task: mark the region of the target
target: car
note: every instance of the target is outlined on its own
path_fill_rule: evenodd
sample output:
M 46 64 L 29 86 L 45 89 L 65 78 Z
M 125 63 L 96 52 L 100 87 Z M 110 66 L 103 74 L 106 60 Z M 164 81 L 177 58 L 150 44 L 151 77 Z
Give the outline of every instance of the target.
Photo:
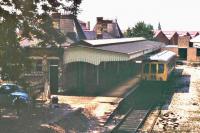
M 3 106 L 10 106 L 27 105 L 29 104 L 31 100 L 27 92 L 20 86 L 16 84 L 12 83 L 4 83 L 0 85 L 0 105 Z

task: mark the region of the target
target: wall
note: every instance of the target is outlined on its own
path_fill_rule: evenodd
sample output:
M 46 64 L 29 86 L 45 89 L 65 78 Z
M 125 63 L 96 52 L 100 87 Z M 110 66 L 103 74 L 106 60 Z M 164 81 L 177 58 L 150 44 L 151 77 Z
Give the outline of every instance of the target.
M 111 61 L 113 62 L 101 62 L 101 64 L 97 66 L 89 63 L 81 62 L 77 62 L 66 64 L 65 64 L 63 76 L 63 86 L 65 91 L 69 93 L 81 95 L 84 94 L 91 95 L 95 94 L 96 95 L 101 94 L 108 91 L 121 82 L 131 77 L 133 77 L 141 71 L 140 69 L 141 67 L 133 61 L 123 61 L 115 62 Z
M 155 37 L 156 41 L 162 42 L 166 44 L 169 44 L 169 40 L 162 32 L 160 33 Z
M 176 32 L 172 37 L 169 42 L 170 45 L 178 45 L 178 40 L 179 36 Z
M 187 51 L 188 52 L 187 61 L 192 61 L 193 62 L 197 60 L 196 51 L 198 50 L 195 48 L 188 48 Z
M 162 49 L 167 50 L 177 53 L 176 54 L 178 57 L 178 47 L 166 47 Z
M 181 36 L 183 37 L 179 37 L 178 40 L 178 47 L 181 48 L 188 48 L 189 46 L 190 37 L 188 36 Z

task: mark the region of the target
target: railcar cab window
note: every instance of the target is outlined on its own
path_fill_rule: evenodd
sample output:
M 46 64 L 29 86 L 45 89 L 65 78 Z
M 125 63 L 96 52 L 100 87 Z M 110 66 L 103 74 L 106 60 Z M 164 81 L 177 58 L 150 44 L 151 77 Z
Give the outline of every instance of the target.
M 144 71 L 143 69 L 144 73 L 149 73 L 149 64 L 145 64 L 144 67 Z
M 151 73 L 155 74 L 156 72 L 156 64 L 151 64 Z
M 164 71 L 164 64 L 158 64 L 158 73 L 163 73 Z

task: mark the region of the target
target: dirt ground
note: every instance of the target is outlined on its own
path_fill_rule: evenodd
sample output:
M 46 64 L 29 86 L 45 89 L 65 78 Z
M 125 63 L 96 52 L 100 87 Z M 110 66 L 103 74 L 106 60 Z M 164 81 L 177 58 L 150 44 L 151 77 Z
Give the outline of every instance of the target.
M 45 102 L 41 102 L 37 101 L 35 106 L 25 110 L 22 110 L 18 116 L 14 108 L 7 108 L 5 109 L 1 108 L 0 127 L 0 133 L 58 133 L 73 133 L 98 132 L 105 131 L 105 129 L 102 125 L 112 112 L 117 106 L 119 98 L 106 97 L 86 97 L 64 96 L 58 96 L 59 100 L 59 104 L 51 104 L 49 101 Z
M 173 88 L 171 89 L 175 89 L 175 93 L 173 94 L 172 98 L 168 100 L 164 106 L 162 107 L 161 114 L 156 123 L 153 130 L 156 132 L 189 132 L 196 133 L 200 132 L 200 80 L 200 67 L 193 67 L 182 65 L 184 66 L 179 66 L 178 65 L 177 70 L 182 70 L 182 74 L 178 77 L 177 81 L 173 84 Z
M 16 114 L 16 111 L 12 108 L 1 109 L 0 128 L 0 133 L 53 133 L 63 133 L 86 132 L 93 126 L 95 126 L 95 122 L 92 123 L 93 120 L 90 117 L 83 114 L 80 109 L 74 109 L 70 107 L 71 106 L 65 104 L 61 104 L 54 106 L 54 107 L 49 104 L 43 103 L 37 103 L 35 107 L 29 110 L 25 110 L 21 111 L 19 115 Z

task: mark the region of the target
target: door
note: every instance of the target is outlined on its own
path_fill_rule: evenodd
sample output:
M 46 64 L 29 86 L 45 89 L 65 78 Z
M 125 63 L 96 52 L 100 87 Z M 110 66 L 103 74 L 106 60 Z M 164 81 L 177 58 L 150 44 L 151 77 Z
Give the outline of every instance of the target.
M 50 65 L 50 90 L 52 94 L 56 94 L 58 91 L 58 65 Z
M 183 60 L 187 60 L 187 48 L 179 48 L 178 52 L 179 54 L 179 59 Z

